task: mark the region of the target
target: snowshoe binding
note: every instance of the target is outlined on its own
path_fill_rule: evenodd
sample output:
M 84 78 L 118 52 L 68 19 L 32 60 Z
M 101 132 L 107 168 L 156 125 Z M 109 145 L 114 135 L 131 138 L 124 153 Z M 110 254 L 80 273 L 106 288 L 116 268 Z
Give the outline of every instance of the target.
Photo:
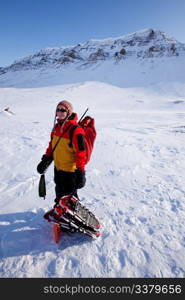
M 44 215 L 44 218 L 50 222 L 54 223 L 54 231 L 55 241 L 58 242 L 58 237 L 59 231 L 81 232 L 93 238 L 97 238 L 100 234 L 99 230 L 100 228 L 100 224 L 95 215 L 79 202 L 79 199 L 72 195 L 67 195 L 62 197 L 61 197 L 58 204 Z

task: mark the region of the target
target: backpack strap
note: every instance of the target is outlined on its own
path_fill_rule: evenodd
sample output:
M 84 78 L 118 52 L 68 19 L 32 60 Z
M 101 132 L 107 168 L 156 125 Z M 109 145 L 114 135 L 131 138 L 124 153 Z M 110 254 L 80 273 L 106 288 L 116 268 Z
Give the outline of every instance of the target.
M 75 125 L 71 127 L 69 132 L 69 136 L 70 142 L 69 143 L 69 147 L 72 147 L 72 141 L 74 132 L 76 128 L 81 127 L 79 125 Z

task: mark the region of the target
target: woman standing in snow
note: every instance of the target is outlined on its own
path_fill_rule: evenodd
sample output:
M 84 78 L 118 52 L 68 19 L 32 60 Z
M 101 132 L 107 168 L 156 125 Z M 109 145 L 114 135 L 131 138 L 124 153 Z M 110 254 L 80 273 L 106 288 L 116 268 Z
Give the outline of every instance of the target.
M 51 139 L 48 147 L 40 162 L 37 167 L 37 171 L 41 174 L 43 174 L 45 170 L 45 167 L 52 156 L 54 160 L 54 177 L 56 197 L 55 202 L 57 203 L 62 196 L 67 195 L 71 193 L 77 197 L 77 190 L 85 186 L 86 179 L 85 176 L 85 168 L 86 154 L 84 138 L 84 130 L 80 127 L 76 126 L 71 139 L 70 132 L 71 130 L 77 123 L 78 118 L 76 113 L 73 112 L 73 108 L 71 103 L 65 100 L 59 102 L 56 109 L 55 121 L 54 122 L 54 127 L 51 133 Z

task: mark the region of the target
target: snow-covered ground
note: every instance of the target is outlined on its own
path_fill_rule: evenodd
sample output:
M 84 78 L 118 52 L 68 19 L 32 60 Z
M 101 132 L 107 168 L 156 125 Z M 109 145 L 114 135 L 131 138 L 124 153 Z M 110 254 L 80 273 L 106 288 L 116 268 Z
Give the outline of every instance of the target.
M 0 182 L 0 277 L 185 277 L 184 253 L 185 249 L 185 183 L 184 179 L 185 161 L 185 112 L 184 85 L 177 83 L 154 87 L 137 87 L 123 88 L 107 83 L 82 81 L 81 83 L 61 85 L 47 85 L 25 88 L 8 87 L 0 88 L 0 165 L 1 169 Z M 53 124 L 55 106 L 62 98 L 73 102 L 76 113 L 80 116 L 86 108 L 90 108 L 89 114 L 95 117 L 98 136 L 92 158 L 86 169 L 87 181 L 86 187 L 78 192 L 83 204 L 96 214 L 102 225 L 100 238 L 94 240 L 80 233 L 72 234 L 64 233 L 59 244 L 54 244 L 52 226 L 43 219 L 43 215 L 54 203 L 53 165 L 46 174 L 47 186 L 47 196 L 46 201 L 38 197 L 38 184 L 40 176 L 36 171 L 36 167 L 48 144 L 50 132 Z M 3 111 L 8 106 L 14 113 L 13 115 Z

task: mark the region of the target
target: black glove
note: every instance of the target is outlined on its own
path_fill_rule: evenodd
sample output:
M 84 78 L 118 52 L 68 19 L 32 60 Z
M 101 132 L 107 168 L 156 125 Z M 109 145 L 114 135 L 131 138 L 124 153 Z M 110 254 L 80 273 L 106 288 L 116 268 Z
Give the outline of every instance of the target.
M 81 169 L 76 169 L 75 173 L 76 175 L 76 188 L 79 189 L 83 188 L 84 187 L 86 182 L 85 171 L 79 170 Z
M 46 169 L 50 164 L 53 160 L 53 157 L 49 157 L 45 155 L 43 155 L 41 159 L 41 161 L 39 164 L 38 163 L 37 170 L 39 174 L 43 174 Z

